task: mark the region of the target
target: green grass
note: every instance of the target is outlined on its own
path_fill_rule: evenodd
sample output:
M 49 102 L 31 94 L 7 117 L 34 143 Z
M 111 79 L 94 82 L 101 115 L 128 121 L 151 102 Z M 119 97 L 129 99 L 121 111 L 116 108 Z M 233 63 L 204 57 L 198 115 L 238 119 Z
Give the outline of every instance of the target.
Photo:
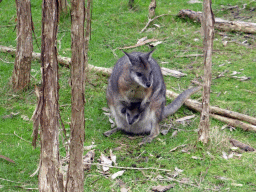
M 206 147 L 197 142 L 197 131 L 200 114 L 183 107 L 174 115 L 163 121 L 162 125 L 187 115 L 196 114 L 196 118 L 184 126 L 174 122 L 173 127 L 180 130 L 176 137 L 172 137 L 172 129 L 166 136 L 160 135 L 148 145 L 140 147 L 138 145 L 142 138 L 138 136 L 130 137 L 122 133 L 115 134 L 109 138 L 105 138 L 102 133 L 110 129 L 110 124 L 107 117 L 103 115 L 102 107 L 107 107 L 105 92 L 107 85 L 107 77 L 92 72 L 88 75 L 85 92 L 86 102 L 85 114 L 86 122 L 86 134 L 85 145 L 95 144 L 95 163 L 102 153 L 109 156 L 109 151 L 121 146 L 121 149 L 112 151 L 117 157 L 118 166 L 137 167 L 151 167 L 170 170 L 174 171 L 175 167 L 183 170 L 176 179 L 188 178 L 193 185 L 187 185 L 167 180 L 173 173 L 159 170 L 128 170 L 119 178 L 130 191 L 150 191 L 152 186 L 176 183 L 173 191 L 256 191 L 255 153 L 242 153 L 242 157 L 235 157 L 228 160 L 222 159 L 222 152 L 230 153 L 230 147 L 229 138 L 234 138 L 252 146 L 256 148 L 256 138 L 255 133 L 242 131 L 238 128 L 232 132 L 228 129 L 220 130 L 224 123 L 211 119 L 211 141 Z M 154 21 L 161 28 L 156 28 L 152 25 L 148 26 L 155 29 L 150 32 L 139 33 L 147 22 L 148 1 L 135 1 L 135 7 L 132 11 L 128 7 L 128 1 L 109 0 L 103 1 L 96 0 L 93 5 L 92 31 L 89 54 L 89 63 L 96 66 L 105 67 L 113 67 L 118 58 L 124 55 L 119 47 L 134 45 L 142 37 L 154 38 L 165 41 L 157 47 L 153 55 L 161 66 L 182 71 L 188 75 L 179 79 L 172 77 L 165 77 L 167 89 L 175 90 L 177 92 L 187 89 L 193 79 L 201 80 L 203 73 L 203 57 L 176 57 L 189 54 L 203 53 L 202 39 L 200 32 L 200 25 L 192 21 L 175 17 L 181 8 L 202 11 L 202 4 L 189 4 L 185 1 L 178 0 L 170 1 L 158 0 L 156 14 L 171 14 Z M 37 188 L 37 176 L 29 177 L 38 167 L 40 151 L 40 142 L 35 150 L 31 145 L 33 125 L 31 121 L 22 120 L 22 115 L 31 118 L 36 105 L 36 98 L 34 94 L 34 87 L 41 84 L 40 62 L 32 61 L 31 85 L 28 91 L 20 93 L 14 93 L 11 88 L 11 78 L 15 57 L 0 52 L 0 154 L 14 160 L 16 164 L 0 159 L 0 191 L 27 191 L 23 188 Z M 256 86 L 255 71 L 255 35 L 215 31 L 212 72 L 211 105 L 212 105 L 246 114 L 252 116 L 256 116 L 255 101 Z M 16 47 L 16 38 L 15 23 L 16 13 L 14 1 L 1 1 L 0 6 L 0 45 Z M 248 0 L 241 1 L 213 0 L 212 5 L 215 16 L 231 20 L 235 20 L 236 11 L 225 9 L 225 7 L 237 5 L 241 8 L 238 16 L 246 21 L 255 22 L 255 15 L 256 11 L 252 11 L 256 6 L 255 2 Z M 85 191 L 121 191 L 117 179 L 113 180 L 100 172 L 95 165 L 91 170 L 85 173 Z M 60 66 L 59 71 L 60 81 L 60 96 L 59 100 L 61 116 L 68 133 L 71 109 L 71 91 L 69 83 L 70 73 L 68 69 Z M 60 18 L 57 49 L 58 48 L 59 55 L 71 57 L 70 17 L 67 13 Z M 34 40 L 34 51 L 40 52 L 41 37 L 41 1 L 31 1 L 33 19 L 38 46 Z M 241 72 L 238 76 L 252 77 L 247 81 L 240 81 L 231 77 L 233 71 Z M 180 149 L 170 153 L 170 150 L 185 143 L 185 149 L 189 152 L 185 153 Z M 150 51 L 149 46 L 142 46 L 128 51 Z M 60 155 L 65 157 L 65 151 L 61 141 Z M 2 118 L 12 113 L 19 113 L 11 118 Z M 110 168 L 110 174 L 116 173 L 120 169 Z M 201 94 L 197 93 L 191 97 L 200 100 Z M 227 70 L 224 77 L 216 78 L 219 74 Z M 221 42 L 225 40 L 229 41 L 225 48 Z M 250 43 L 247 45 L 238 44 L 246 40 Z M 161 180 L 157 179 L 160 174 L 164 178 Z M 192 159 L 193 155 L 202 159 Z M 246 8 L 242 10 L 243 4 L 247 4 Z M 243 184 L 237 187 L 233 184 Z M 167 99 L 168 104 L 171 99 Z

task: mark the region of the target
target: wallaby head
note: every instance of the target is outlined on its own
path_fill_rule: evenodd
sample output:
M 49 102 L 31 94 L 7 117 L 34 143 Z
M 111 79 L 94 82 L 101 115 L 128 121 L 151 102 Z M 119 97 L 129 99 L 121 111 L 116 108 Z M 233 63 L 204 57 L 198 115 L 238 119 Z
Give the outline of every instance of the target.
M 133 102 L 129 104 L 128 104 L 125 102 L 123 102 L 123 106 L 125 106 L 121 109 L 121 113 L 125 115 L 126 116 L 126 120 L 129 125 L 130 125 L 134 124 L 140 120 L 144 110 L 145 110 L 146 107 L 148 107 L 149 103 L 146 103 L 145 107 L 143 108 L 141 108 L 141 102 Z
M 147 53 L 146 53 L 139 55 L 131 54 L 124 52 L 128 58 L 131 65 L 130 68 L 130 77 L 137 83 L 141 86 L 145 88 L 148 88 L 152 86 L 153 82 L 153 75 L 151 66 L 149 62 L 149 61 L 154 50 Z

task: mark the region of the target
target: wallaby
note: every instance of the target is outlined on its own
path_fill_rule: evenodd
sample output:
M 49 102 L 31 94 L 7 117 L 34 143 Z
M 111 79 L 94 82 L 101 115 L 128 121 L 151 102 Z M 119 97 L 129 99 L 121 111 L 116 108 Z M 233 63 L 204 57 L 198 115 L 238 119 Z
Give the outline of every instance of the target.
M 188 97 L 200 89 L 202 87 L 195 87 L 187 90 L 180 94 L 172 103 L 165 107 L 166 97 L 166 89 L 162 74 L 160 67 L 152 57 L 153 50 L 148 53 L 134 52 L 129 54 L 124 52 L 126 55 L 119 59 L 114 67 L 108 83 L 107 94 L 107 101 L 112 115 L 115 119 L 117 126 L 118 127 L 104 133 L 105 136 L 108 136 L 119 130 L 123 130 L 127 132 L 138 134 L 149 133 L 149 136 L 144 138 L 141 144 L 149 142 L 159 134 L 159 122 L 164 118 L 176 112 L 182 105 Z M 128 115 L 127 110 L 131 112 L 132 111 L 137 110 L 138 115 L 133 121 L 126 116 Z

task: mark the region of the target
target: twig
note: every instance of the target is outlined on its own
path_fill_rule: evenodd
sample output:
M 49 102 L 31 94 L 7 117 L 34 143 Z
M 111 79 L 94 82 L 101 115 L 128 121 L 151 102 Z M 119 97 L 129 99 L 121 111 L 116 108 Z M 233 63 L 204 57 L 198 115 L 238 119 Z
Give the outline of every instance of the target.
M 95 163 L 84 163 L 87 164 L 99 166 L 104 166 L 112 168 L 122 169 L 133 170 L 155 170 L 162 171 L 171 172 L 172 170 L 165 169 L 153 168 L 155 167 L 144 168 L 128 167 L 114 166 L 105 164 Z
M 11 159 L 2 155 L 0 155 L 1 160 L 2 159 L 6 159 L 5 160 L 11 163 L 12 163 L 16 164 L 14 163 L 16 162 Z
M 17 24 L 13 24 L 11 25 L 1 25 L 0 28 L 9 27 L 17 26 L 15 25 Z
M 140 32 L 141 33 L 145 31 L 148 26 L 149 26 L 151 22 L 163 16 L 166 16 L 170 14 L 163 14 L 158 16 L 157 16 L 152 19 L 149 18 L 149 19 L 146 25 Z
M 35 172 L 30 175 L 30 177 L 33 177 L 38 173 L 41 166 L 41 159 L 40 162 Z
M 0 178 L 0 180 L 7 181 L 13 183 L 17 183 L 22 184 L 22 182 L 19 182 L 6 179 L 2 178 Z
M 14 62 L 10 62 L 6 61 L 1 58 L 0 59 L 0 60 L 4 62 L 4 63 L 13 64 L 14 64 Z
M 14 135 L 21 139 L 22 140 L 31 144 L 32 142 L 26 140 L 16 134 L 14 130 Z

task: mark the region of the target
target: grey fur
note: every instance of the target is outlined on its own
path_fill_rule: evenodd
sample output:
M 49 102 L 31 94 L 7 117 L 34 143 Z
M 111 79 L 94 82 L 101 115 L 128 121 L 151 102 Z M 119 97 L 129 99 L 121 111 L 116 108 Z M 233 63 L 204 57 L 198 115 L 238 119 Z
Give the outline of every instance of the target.
M 185 91 L 178 96 L 172 103 L 165 107 L 166 99 L 166 89 L 160 67 L 157 63 L 151 56 L 153 52 L 146 53 L 134 52 L 132 53 L 125 53 L 126 55 L 118 60 L 112 72 L 107 89 L 107 100 L 112 114 L 115 119 L 117 125 L 116 129 L 105 132 L 104 134 L 108 136 L 117 131 L 122 130 L 136 134 L 149 133 L 148 137 L 144 138 L 142 144 L 149 142 L 159 134 L 159 127 L 158 123 L 164 118 L 173 113 L 176 112 L 190 95 L 199 90 L 199 88 L 192 88 Z M 133 112 L 133 119 L 137 112 L 139 116 L 133 120 L 127 117 L 127 112 Z M 122 113 L 124 108 L 124 106 L 127 110 L 126 113 Z M 135 102 L 137 105 L 133 106 Z

